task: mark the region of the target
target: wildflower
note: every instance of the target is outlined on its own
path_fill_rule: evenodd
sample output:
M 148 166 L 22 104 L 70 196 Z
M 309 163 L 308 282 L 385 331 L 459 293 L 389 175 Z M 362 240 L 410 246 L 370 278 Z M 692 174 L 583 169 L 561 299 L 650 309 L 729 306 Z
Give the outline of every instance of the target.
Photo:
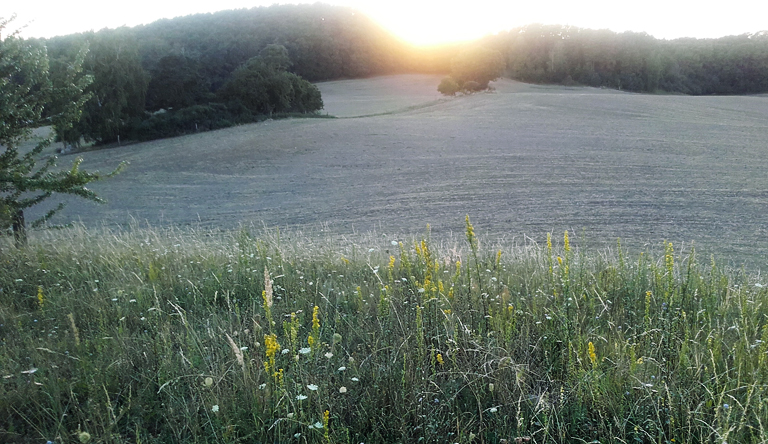
M 593 366 L 596 366 L 597 362 L 597 358 L 594 343 L 590 341 L 588 344 L 588 352 L 590 360 Z
M 318 386 L 314 384 L 310 384 L 306 386 L 309 390 L 313 391 L 317 391 L 318 390 Z
M 444 362 L 443 357 L 441 353 L 438 353 L 436 357 L 436 359 L 439 365 L 444 365 Z
M 294 413 L 292 412 L 290 413 L 289 413 L 286 415 L 288 419 L 292 419 L 294 417 Z
M 493 392 L 495 387 L 493 383 L 489 383 L 488 386 L 489 391 L 492 392 Z
M 343 386 L 339 388 L 339 393 L 342 393 L 343 394 L 347 392 L 347 388 L 344 386 Z
M 91 435 L 87 432 L 79 432 L 78 434 L 78 438 L 81 443 L 86 443 L 90 441 L 91 437 Z
M 326 352 L 324 356 L 329 359 L 333 357 L 333 353 L 329 352 Z
M 281 354 L 284 355 L 289 353 L 291 351 L 288 349 L 283 349 L 282 351 L 281 349 Z
M 38 303 L 41 308 L 43 307 L 45 298 L 44 297 L 43 288 L 42 286 L 38 286 L 38 290 L 37 295 Z
M 322 423 L 318 421 L 312 425 L 314 428 L 321 429 L 323 428 L 323 424 Z
M 259 389 L 262 390 L 266 388 L 266 383 L 263 383 L 259 385 Z
M 358 382 L 359 380 L 360 379 L 356 377 L 353 377 L 352 376 L 351 381 Z
M 265 362 L 265 367 L 268 373 L 270 368 L 274 368 L 275 362 L 275 355 L 280 346 L 276 339 L 276 334 L 271 334 L 269 335 L 265 335 L 264 337 L 266 349 L 266 355 L 268 359 L 268 362 Z
M 206 387 L 208 387 L 212 386 L 213 382 L 213 379 L 210 377 L 206 377 L 204 381 L 205 388 Z
M 294 436 L 294 438 L 299 438 L 301 435 L 301 433 L 295 433 Z
M 219 411 L 219 407 L 218 405 L 214 405 L 211 407 L 211 411 L 214 413 L 217 413 Z
M 312 321 L 312 328 L 314 329 L 318 329 L 320 328 L 320 324 L 318 316 L 319 308 L 318 306 L 314 306 L 313 310 Z
M 305 395 L 298 395 L 297 394 L 296 399 L 300 401 L 307 399 L 307 396 Z
M 338 371 L 345 371 L 346 369 L 346 367 L 344 366 L 340 367 L 339 367 Z
M 729 409 L 730 405 L 729 407 L 729 404 L 725 403 L 724 405 L 723 403 L 723 409 L 725 410 Z
M 489 409 L 489 412 L 491 413 L 495 413 L 499 410 L 495 407 L 493 407 Z
M 303 347 L 305 348 L 301 348 L 299 351 L 300 354 L 309 354 L 311 352 L 311 348 L 307 347 Z

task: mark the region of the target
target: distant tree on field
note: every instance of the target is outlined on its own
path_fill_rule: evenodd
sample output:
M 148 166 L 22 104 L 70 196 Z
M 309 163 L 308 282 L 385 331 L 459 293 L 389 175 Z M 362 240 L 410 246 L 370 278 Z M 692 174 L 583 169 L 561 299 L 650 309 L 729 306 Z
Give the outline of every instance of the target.
M 473 46 L 462 51 L 453 59 L 451 76 L 455 79 L 459 85 L 464 86 L 464 83 L 471 81 L 477 82 L 479 89 L 487 89 L 489 82 L 495 80 L 500 77 L 503 73 L 505 65 L 503 57 L 500 52 L 495 50 L 477 46 Z
M 466 92 L 470 93 L 479 91 L 486 88 L 481 88 L 480 84 L 475 81 L 471 80 L 464 83 L 462 89 Z
M 457 92 L 461 90 L 461 88 L 457 82 L 453 78 L 449 77 L 443 78 L 438 86 L 438 91 L 444 95 L 449 95 L 453 96 Z

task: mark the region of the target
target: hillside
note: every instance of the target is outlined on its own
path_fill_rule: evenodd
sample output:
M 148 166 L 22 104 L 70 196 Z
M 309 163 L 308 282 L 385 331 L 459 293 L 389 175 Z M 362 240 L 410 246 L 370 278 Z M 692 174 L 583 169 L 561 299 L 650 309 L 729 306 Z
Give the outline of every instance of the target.
M 334 233 L 375 230 L 403 233 L 421 232 L 429 222 L 436 237 L 462 232 L 462 216 L 469 213 L 486 235 L 511 241 L 527 235 L 540 240 L 542 233 L 569 230 L 583 234 L 592 246 L 611 246 L 619 236 L 639 249 L 665 240 L 695 244 L 700 252 L 739 262 L 759 259 L 768 252 L 768 241 L 761 217 L 767 211 L 768 179 L 761 163 L 767 130 L 768 102 L 765 97 L 706 97 L 642 95 L 582 87 L 536 86 L 506 80 L 495 83 L 496 92 L 433 101 L 430 77 L 405 77 L 357 80 L 342 88 L 333 83 L 319 84 L 331 110 L 346 110 L 350 118 L 281 120 L 86 153 L 83 168 L 107 170 L 124 160 L 132 163 L 121 175 L 93 186 L 110 203 L 104 206 L 73 201 L 56 222 L 81 220 L 89 226 L 127 224 L 134 218 L 142 222 L 228 228 L 251 223 L 300 228 L 326 227 Z M 358 91 L 380 88 L 379 107 L 357 104 Z M 362 115 L 385 113 L 377 116 L 352 118 L 356 109 Z M 424 97 L 421 107 L 414 97 Z

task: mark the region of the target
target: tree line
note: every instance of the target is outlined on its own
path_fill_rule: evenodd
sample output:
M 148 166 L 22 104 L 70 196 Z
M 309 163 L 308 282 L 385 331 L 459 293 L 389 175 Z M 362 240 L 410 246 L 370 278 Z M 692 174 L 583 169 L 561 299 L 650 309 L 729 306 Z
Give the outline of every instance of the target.
M 504 56 L 507 76 L 517 80 L 536 83 L 577 84 L 641 92 L 665 92 L 697 95 L 720 94 L 750 94 L 768 92 L 768 31 L 711 39 L 691 39 L 659 40 L 645 33 L 630 32 L 618 33 L 607 30 L 594 30 L 558 25 L 528 25 L 481 39 L 482 45 L 500 52 Z

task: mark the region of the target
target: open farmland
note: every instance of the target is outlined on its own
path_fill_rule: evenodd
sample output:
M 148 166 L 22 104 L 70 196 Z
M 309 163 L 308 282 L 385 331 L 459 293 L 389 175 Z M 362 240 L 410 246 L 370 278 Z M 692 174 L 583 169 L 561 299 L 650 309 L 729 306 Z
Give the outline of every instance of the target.
M 479 233 L 511 241 L 527 235 L 541 242 L 546 232 L 583 231 L 591 246 L 614 245 L 616 238 L 639 249 L 648 244 L 659 250 L 663 239 L 686 245 L 694 241 L 698 250 L 738 263 L 744 260 L 761 267 L 768 249 L 768 177 L 765 173 L 768 135 L 768 97 L 699 97 L 640 95 L 599 89 L 528 85 L 506 80 L 495 83 L 496 92 L 440 99 L 435 90 L 439 77 L 414 75 L 320 83 L 328 113 L 344 118 L 271 121 L 229 129 L 85 153 L 83 168 L 106 171 L 124 159 L 132 164 L 120 175 L 92 187 L 110 202 L 103 206 L 73 200 L 55 222 L 81 220 L 88 226 L 126 224 L 133 218 L 155 225 L 168 224 L 229 228 L 251 223 L 306 229 L 326 228 L 338 234 L 366 231 L 405 234 L 423 231 L 428 222 L 435 237 L 463 231 L 464 215 L 469 213 Z

